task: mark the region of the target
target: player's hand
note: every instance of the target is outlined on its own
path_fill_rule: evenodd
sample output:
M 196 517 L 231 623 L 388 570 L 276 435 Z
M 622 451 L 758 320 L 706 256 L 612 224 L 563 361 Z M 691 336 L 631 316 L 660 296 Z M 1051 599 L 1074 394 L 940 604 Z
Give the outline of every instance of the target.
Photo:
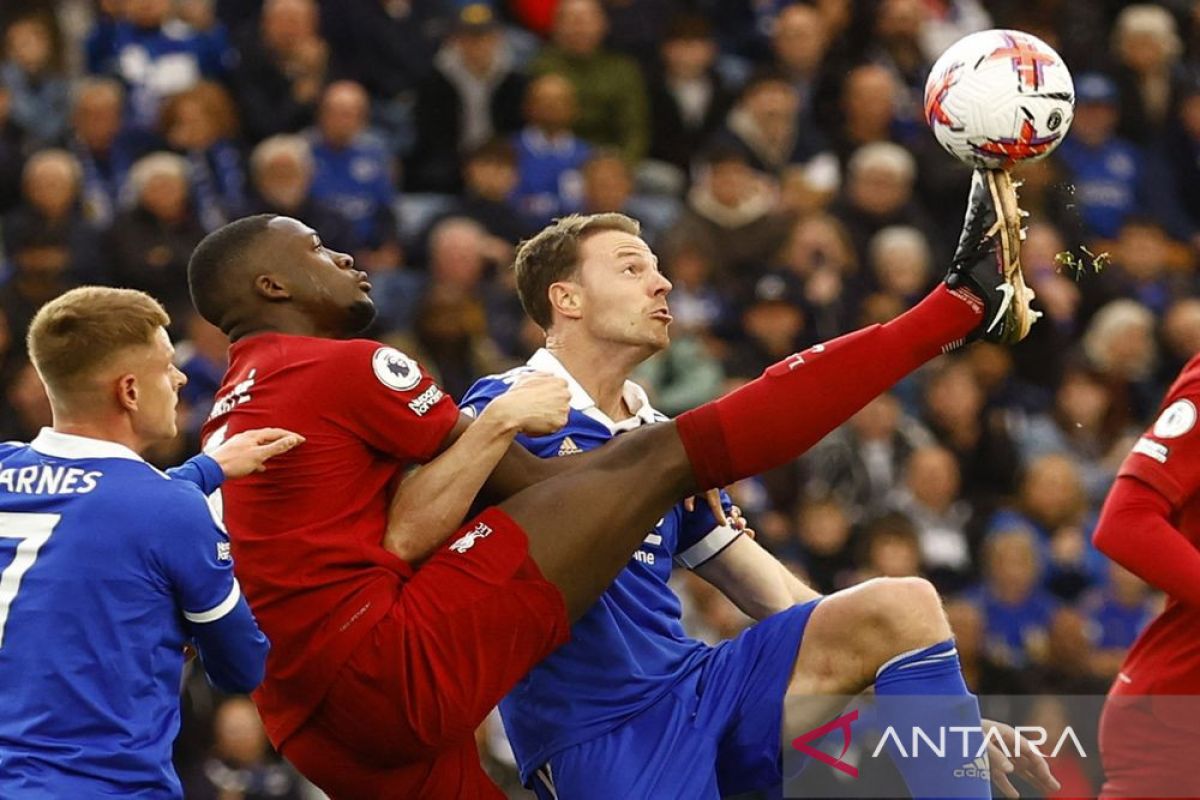
M 281 428 L 262 428 L 241 432 L 231 437 L 209 455 L 219 464 L 227 479 L 233 479 L 264 471 L 268 460 L 292 449 L 305 441 L 303 436 Z
M 734 505 L 730 507 L 729 516 L 729 526 L 753 540 L 756 536 L 756 531 L 748 526 L 748 522 L 743 515 L 740 507 Z
M 566 424 L 569 409 L 570 393 L 567 383 L 562 378 L 545 373 L 529 373 L 519 378 L 507 392 L 494 400 L 484 411 L 481 417 L 488 416 L 521 433 L 532 436 L 546 435 L 558 430 Z
M 1017 798 L 1021 796 L 1009 779 L 1010 774 L 1019 775 L 1042 793 L 1047 794 L 1060 790 L 1061 785 L 1054 777 L 1042 754 L 1028 741 L 1023 739 L 1020 743 L 1020 754 L 1017 755 L 1017 737 L 1013 728 L 1005 723 L 983 719 L 981 725 L 986 736 L 995 730 L 1003 740 L 1012 758 L 1005 755 L 1004 750 L 994 743 L 994 737 L 988 739 L 988 748 L 991 780 L 1006 798 Z
M 720 490 L 716 489 L 712 489 L 705 492 L 703 498 L 707 501 L 717 523 L 721 526 L 728 526 L 730 522 L 721 501 Z M 687 497 L 684 501 L 685 510 L 689 512 L 693 511 L 695 507 L 695 500 L 699 495 Z

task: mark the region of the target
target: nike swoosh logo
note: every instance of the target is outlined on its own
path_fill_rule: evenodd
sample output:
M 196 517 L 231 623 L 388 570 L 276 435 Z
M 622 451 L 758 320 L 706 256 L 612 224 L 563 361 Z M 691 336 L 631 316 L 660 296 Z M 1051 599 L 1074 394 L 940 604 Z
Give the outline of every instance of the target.
M 1011 304 L 1015 293 L 1014 287 L 1007 283 L 1003 283 L 995 288 L 1003 293 L 1004 297 L 998 310 L 994 318 L 988 327 L 985 332 L 990 333 L 997 325 L 1001 320 Z

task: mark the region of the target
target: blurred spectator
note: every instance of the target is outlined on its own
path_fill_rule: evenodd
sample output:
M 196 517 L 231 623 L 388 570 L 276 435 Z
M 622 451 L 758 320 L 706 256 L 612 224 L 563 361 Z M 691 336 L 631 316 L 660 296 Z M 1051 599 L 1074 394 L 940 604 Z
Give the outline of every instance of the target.
M 718 146 L 733 146 L 742 150 L 751 168 L 779 179 L 787 166 L 803 166 L 810 184 L 822 188 L 831 189 L 837 186 L 839 169 L 835 158 L 814 126 L 805 124 L 799 117 L 798 96 L 791 84 L 779 73 L 758 73 L 746 84 L 724 127 L 713 137 Z
M 303 137 L 294 135 L 278 135 L 269 138 L 258 145 L 252 154 L 250 163 L 253 186 L 257 197 L 256 213 L 273 213 L 301 219 L 320 233 L 323 241 L 331 248 L 345 252 L 351 249 L 354 239 L 349 222 L 336 211 L 312 198 L 310 192 L 315 167 L 310 146 Z
M 871 520 L 864 528 L 859 559 L 862 566 L 857 578 L 864 580 L 876 577 L 919 577 L 923 574 L 918 530 L 904 514 L 891 512 Z
M 1129 403 L 1137 419 L 1146 420 L 1157 406 L 1162 391 L 1155 381 L 1158 359 L 1154 314 L 1134 300 L 1114 300 L 1095 313 L 1082 339 L 1083 354 L 1109 384 L 1117 403 Z
M 191 800 L 302 800 L 304 795 L 300 778 L 290 766 L 273 754 L 254 703 L 246 697 L 233 697 L 223 701 L 216 710 L 213 723 L 213 745 L 211 754 L 188 775 L 182 776 L 186 796 Z
M 1109 562 L 1108 567 L 1107 582 L 1084 597 L 1081 606 L 1089 618 L 1096 632 L 1096 652 L 1092 666 L 1100 675 L 1109 679 L 1115 677 L 1128 650 L 1142 630 L 1159 611 L 1161 596 L 1134 574 L 1115 562 Z
M 972 508 L 960 495 L 961 480 L 958 465 L 951 451 L 936 445 L 924 445 L 912 451 L 905 465 L 903 482 L 894 492 L 889 501 L 892 509 L 905 515 L 916 527 L 923 566 L 931 580 L 943 591 L 950 591 L 964 587 L 972 571 L 971 553 L 967 530 L 972 514 Z
M 661 68 L 653 73 L 648 86 L 651 121 L 650 158 L 670 164 L 685 174 L 703 145 L 721 124 L 733 103 L 734 91 L 715 68 L 718 51 L 710 24 L 701 16 L 680 16 L 670 25 L 660 46 Z
M 932 283 L 932 254 L 924 234 L 916 228 L 903 226 L 891 226 L 883 229 L 872 238 L 868 247 L 868 256 L 875 285 L 884 293 L 897 297 L 907 306 L 913 305 L 922 298 Z
M 187 264 L 192 251 L 205 234 L 189 199 L 190 192 L 188 162 L 178 154 L 159 152 L 144 157 L 134 164 L 128 177 L 134 205 L 119 216 L 111 231 L 109 248 L 113 277 L 117 285 L 144 291 L 161 301 L 172 319 L 172 332 L 179 334 L 192 307 L 187 285 Z
M 110 78 L 87 78 L 77 86 L 71 120 L 72 132 L 69 145 L 82 170 L 81 198 L 84 218 L 99 230 L 106 230 L 114 222 L 129 169 L 135 159 L 136 151 L 130 139 L 121 132 L 124 89 L 118 80 Z
M 1026 528 L 1016 527 L 994 531 L 984 542 L 982 557 L 984 581 L 981 587 L 968 593 L 968 598 L 982 607 L 986 622 L 986 645 L 991 656 L 1007 666 L 1020 667 L 1043 660 L 1046 656 L 1048 632 L 1052 616 L 1059 603 L 1041 587 L 1042 567 L 1035 533 Z
M 976 695 L 1013 695 L 1026 693 L 1032 688 L 1019 671 L 991 656 L 986 645 L 987 639 L 986 618 L 981 608 L 974 602 L 964 599 L 950 599 L 943 605 L 955 639 L 955 644 L 966 684 Z
M 1092 289 L 1102 291 L 1108 299 L 1127 298 L 1138 302 L 1160 318 L 1174 301 L 1196 294 L 1195 276 L 1174 268 L 1171 264 L 1171 243 L 1161 225 L 1150 218 L 1131 214 L 1122 222 L 1110 262 L 1099 276 L 1092 279 L 1089 284 L 1100 284 Z
M 10 441 L 31 441 L 42 428 L 50 426 L 52 421 L 50 404 L 43 385 L 32 364 L 25 360 L 7 378 L 5 385 L 5 403 L 7 407 L 3 416 L 3 425 L 0 429 L 0 434 Z
M 1175 302 L 1167 311 L 1162 322 L 1161 329 L 1164 350 L 1160 384 L 1165 386 L 1170 384 L 1181 371 L 1184 364 L 1200 352 L 1200 299 L 1189 297 Z
M 749 379 L 757 376 L 769 366 L 801 350 L 806 340 L 806 321 L 799 302 L 799 286 L 793 276 L 785 273 L 769 273 L 756 280 L 753 295 L 747 303 L 742 315 L 743 340 L 734 347 L 726 360 L 725 369 L 727 374 Z
M 905 130 L 896 132 L 902 140 L 922 132 L 918 126 L 924 127 L 923 102 L 926 78 L 938 53 L 930 57 L 923 45 L 921 34 L 927 15 L 926 4 L 920 0 L 883 0 L 878 6 L 874 20 L 876 45 L 867 52 L 868 59 L 891 73 L 895 92 L 892 101 L 895 121 Z
M 487 335 L 487 318 L 483 303 L 471 296 L 465 288 L 447 281 L 433 283 L 420 301 L 413 327 L 416 349 L 421 355 L 421 360 L 437 377 L 439 385 L 453 398 L 461 398 L 479 376 L 503 372 L 510 364 L 505 362 Z
M 867 243 L 881 230 L 892 225 L 912 226 L 925 233 L 932 245 L 936 241 L 930 233 L 932 227 L 927 214 L 913 193 L 917 165 L 910 153 L 899 145 L 881 141 L 865 145 L 855 151 L 848 164 L 846 184 L 842 195 L 832 208 L 833 213 L 846 225 L 857 248 L 860 263 L 865 263 Z M 940 254 L 947 245 L 935 246 L 939 262 L 944 263 Z
M 23 161 L 23 152 L 22 133 L 11 118 L 11 94 L 5 85 L 0 82 L 0 214 L 7 212 L 16 204 L 20 190 L 20 177 Z
M 442 0 L 366 0 L 362 2 L 321 4 L 323 24 L 327 29 L 333 55 L 342 57 L 346 64 L 339 76 L 356 78 L 382 106 L 395 97 L 404 105 L 431 71 L 438 38 L 450 28 L 450 12 L 457 6 L 465 5 L 468 0 L 449 2 Z
M 814 6 L 803 3 L 791 3 L 780 9 L 774 21 L 771 34 L 771 46 L 774 67 L 789 81 L 797 94 L 800 114 L 805 124 L 815 126 L 822 120 L 829 118 L 836 110 L 836 90 L 837 65 L 829 63 L 834 59 L 829 51 L 829 32 L 824 16 Z
M 770 184 L 762 175 L 751 168 L 741 150 L 725 146 L 711 148 L 704 156 L 698 180 L 688 193 L 686 206 L 671 236 L 673 241 L 693 241 L 712 255 L 715 280 L 718 286 L 728 291 L 747 287 L 762 271 L 787 237 L 792 224 L 789 217 L 777 209 L 775 193 Z
M 854 564 L 854 550 L 849 519 L 842 504 L 833 498 L 813 498 L 804 502 L 797 515 L 797 541 L 799 545 L 799 556 L 812 587 L 821 593 L 829 593 L 845 587 L 851 578 Z
M 1045 571 L 1043 585 L 1051 592 L 1063 600 L 1074 601 L 1086 589 L 1100 578 L 1100 559 L 1085 532 L 1085 525 L 1089 525 L 1087 499 L 1080 474 L 1074 462 L 1066 455 L 1052 453 L 1034 458 L 1026 467 L 1020 486 L 1016 514 L 1007 510 L 998 513 L 989 526 L 993 531 L 1016 526 L 1029 527 L 1037 533 Z
M 1175 233 L 1191 238 L 1194 244 L 1200 242 L 1200 80 L 1193 76 L 1180 85 L 1178 106 L 1164 134 L 1161 148 L 1156 148 L 1153 154 L 1156 159 L 1155 176 L 1163 178 L 1163 185 L 1156 188 L 1167 196 L 1163 199 L 1168 207 L 1176 207 L 1186 229 Z
M 953 360 L 939 365 L 929 376 L 924 393 L 925 420 L 939 441 L 956 456 L 961 472 L 963 494 L 982 514 L 1015 489 L 1019 462 L 1017 448 L 1008 430 L 1003 412 L 985 412 L 985 396 L 975 373 L 964 360 Z
M 517 210 L 539 224 L 547 224 L 552 218 L 579 211 L 582 200 L 582 178 L 579 171 L 591 153 L 591 147 L 572 132 L 572 126 L 579 113 L 576 91 L 570 80 L 560 74 L 546 74 L 531 81 L 526 91 L 524 113 L 527 124 L 515 138 L 519 180 L 512 199 Z M 590 0 L 570 0 L 574 2 L 590 2 Z
M 492 139 L 464 156 L 463 175 L 465 184 L 463 190 L 454 200 L 449 211 L 444 215 L 470 218 L 482 225 L 492 235 L 514 245 L 537 232 L 537 226 L 514 209 L 513 195 L 518 183 L 517 152 L 511 141 L 504 139 Z
M 1108 78 L 1098 73 L 1086 73 L 1076 78 L 1076 109 L 1071 131 L 1057 151 L 1057 157 L 1066 167 L 1069 178 L 1075 186 L 1075 195 L 1086 231 L 1091 236 L 1109 239 L 1115 238 L 1124 219 L 1144 202 L 1144 173 L 1143 154 L 1134 144 L 1117 136 L 1119 94 L 1116 85 Z
M 933 0 L 922 4 L 925 14 L 919 33 L 921 43 L 926 59 L 932 62 L 954 43 L 968 34 L 995 27 L 988 11 L 979 0 Z
M 1103 695 L 1109 687 L 1109 682 L 1096 673 L 1093 658 L 1093 628 L 1088 617 L 1079 610 L 1069 606 L 1061 606 L 1055 609 L 1050 619 L 1045 653 L 1035 672 L 1035 680 L 1040 690 L 1048 694 L 1069 695 Z M 1094 725 L 1087 730 L 1097 730 Z
M 876 64 L 866 64 L 854 68 L 847 74 L 841 88 L 840 103 L 841 116 L 836 121 L 826 120 L 832 145 L 843 167 L 847 167 L 852 157 L 858 149 L 867 144 L 893 141 L 898 89 L 895 77 L 886 68 Z
M 329 74 L 337 74 L 336 56 L 318 30 L 318 10 L 314 0 L 264 0 L 259 26 L 247 30 L 239 45 L 240 58 L 231 80 L 236 96 L 243 128 L 252 143 L 274 134 L 297 131 L 312 122 L 319 96 Z
M 164 104 L 161 123 L 164 138 L 172 149 L 187 159 L 193 202 L 198 219 L 206 231 L 212 231 L 229 221 L 243 215 L 246 208 L 246 176 L 241 154 L 236 144 L 237 126 L 236 110 L 228 93 L 219 84 L 202 82 L 191 89 L 168 99 Z
M 652 248 L 656 248 L 664 231 L 674 223 L 680 210 L 679 204 L 662 197 L 649 197 L 635 194 L 634 176 L 628 164 L 616 150 L 600 148 L 594 151 L 582 168 L 583 188 L 582 213 L 620 212 L 639 220 L 641 224 L 641 236 Z
M 1013 350 L 1017 369 L 1023 378 L 1043 386 L 1055 386 L 1062 375 L 1067 355 L 1079 333 L 1083 277 L 1067 273 L 1057 259 L 1066 249 L 1063 237 L 1055 227 L 1044 222 L 1030 222 L 1022 252 L 1023 270 L 1027 283 L 1036 293 L 1038 307 L 1043 316 L 1027 338 L 1028 344 Z
M 534 75 L 558 74 L 564 76 L 574 85 L 578 98 L 579 115 L 573 124 L 576 135 L 593 144 L 617 147 L 632 164 L 646 156 L 650 138 L 648 105 L 645 84 L 637 63 L 630 58 L 602 48 L 608 27 L 605 12 L 599 0 L 560 0 L 556 10 L 551 42 L 530 65 Z
M 419 89 L 414 112 L 417 139 L 413 152 L 406 161 L 405 191 L 456 192 L 461 190 L 460 159 L 496 137 L 512 135 L 521 127 L 521 106 L 527 79 L 517 71 L 513 54 L 505 41 L 494 12 L 486 2 L 471 2 L 459 10 L 454 29 L 435 56 L 432 73 Z
M 71 246 L 67 233 L 51 226 L 22 225 L 9 227 L 5 233 L 5 243 L 11 263 L 11 273 L 0 289 L 0 309 L 6 319 L 9 332 L 20 352 L 24 353 L 25 334 L 36 311 L 43 304 L 78 284 L 71 271 Z
M 69 108 L 69 85 L 63 70 L 63 55 L 53 18 L 40 14 L 31 14 L 14 19 L 4 32 L 4 60 L 0 64 L 0 83 L 6 86 L 10 94 L 10 120 L 23 133 L 26 146 L 33 148 L 60 144 L 65 133 Z
M 729 330 L 733 309 L 729 296 L 714 285 L 712 279 L 714 266 L 711 254 L 695 244 L 685 241 L 672 243 L 661 251 L 662 264 L 661 269 L 674 285 L 668 298 L 673 319 L 672 337 L 680 329 L 687 331 L 710 331 L 725 333 Z
M 805 489 L 820 495 L 831 494 L 840 498 L 855 523 L 884 514 L 901 484 L 907 463 L 914 452 L 933 444 L 932 435 L 915 419 L 905 414 L 896 398 L 890 394 L 884 394 L 872 401 L 846 423 L 824 438 L 803 457 L 810 476 Z
M 71 281 L 95 281 L 103 279 L 97 251 L 97 233 L 83 218 L 79 202 L 80 185 L 82 173 L 79 163 L 68 151 L 56 149 L 46 149 L 37 152 L 26 162 L 22 174 L 22 203 L 4 218 L 2 230 L 6 246 L 14 256 L 20 242 L 32 240 L 56 241 L 66 248 L 64 270 Z
M 679 315 L 677 299 L 673 290 L 671 297 L 671 310 L 677 321 L 672 331 L 670 347 L 644 363 L 636 372 L 633 379 L 646 388 L 656 409 L 669 416 L 674 416 L 720 396 L 725 375 L 720 360 L 714 356 L 705 339 L 695 331 L 679 327 Z
M 809 321 L 808 330 L 811 338 L 817 340 L 831 339 L 854 327 L 853 320 L 863 293 L 856 254 L 848 232 L 838 219 L 826 213 L 816 213 L 797 218 L 780 253 L 780 268 L 795 275 L 802 284 L 802 303 Z
M 1030 418 L 1022 427 L 1019 439 L 1023 459 L 1028 463 L 1048 454 L 1055 453 L 1070 456 L 1078 466 L 1088 499 L 1096 507 L 1102 502 L 1112 484 L 1119 464 L 1124 458 L 1137 434 L 1137 428 L 1130 425 L 1130 411 L 1127 406 L 1115 402 L 1104 379 L 1082 362 L 1067 368 L 1056 393 L 1053 409 Z
M 370 272 L 388 271 L 400 265 L 403 256 L 399 248 L 397 221 L 393 207 L 396 198 L 391 158 L 380 139 L 367 130 L 371 102 L 363 87 L 351 81 L 340 81 L 330 85 L 324 93 L 319 108 L 317 126 L 309 134 L 315 172 L 310 191 L 312 198 L 336 211 L 351 224 L 350 252 L 354 255 L 358 266 Z
M 1117 17 L 1112 37 L 1112 49 L 1119 62 L 1118 78 L 1121 91 L 1120 136 L 1142 145 L 1149 145 L 1160 136 L 1178 98 L 1179 85 L 1182 79 L 1182 72 L 1179 64 L 1183 49 L 1174 18 L 1168 10 L 1157 4 L 1144 3 L 1126 6 Z
M 214 397 L 220 386 L 227 364 L 228 337 L 218 328 L 205 320 L 194 310 L 187 314 L 184 330 L 186 336 L 176 347 L 176 361 L 178 368 L 187 376 L 188 381 L 180 391 L 180 397 L 187 402 L 190 413 L 183 426 L 186 435 L 199 446 L 200 430 L 210 411 Z
M 509 268 L 514 251 L 507 242 L 492 236 L 481 226 L 472 220 L 461 218 L 447 218 L 438 223 L 430 233 L 427 273 L 430 291 L 438 287 L 448 287 L 474 302 L 480 302 L 485 313 L 484 326 L 494 341 L 476 342 L 472 345 L 473 352 L 485 361 L 494 362 L 497 357 L 496 344 L 506 352 L 515 352 L 520 329 L 525 315 L 511 283 L 514 275 Z M 459 302 L 456 296 L 444 293 L 438 300 L 448 304 Z M 490 279 L 495 270 L 505 277 L 503 281 Z M 467 377 L 468 386 L 478 375 L 488 373 L 482 372 Z M 496 367 L 487 372 L 504 371 Z
M 89 40 L 88 67 L 93 74 L 107 74 L 118 78 L 128 87 L 126 122 L 135 130 L 150 133 L 156 130 L 160 105 L 167 96 L 189 89 L 203 78 L 221 78 L 226 71 L 225 54 L 212 51 L 210 41 L 193 30 L 185 23 L 171 18 L 172 5 L 170 0 L 125 0 L 111 26 L 98 26 Z

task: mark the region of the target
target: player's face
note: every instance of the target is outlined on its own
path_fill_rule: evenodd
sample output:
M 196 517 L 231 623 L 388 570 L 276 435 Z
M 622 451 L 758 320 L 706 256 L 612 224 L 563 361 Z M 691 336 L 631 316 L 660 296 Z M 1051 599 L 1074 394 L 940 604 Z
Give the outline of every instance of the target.
M 133 429 L 143 443 L 150 444 L 173 438 L 176 434 L 176 409 L 179 389 L 187 382 L 187 378 L 174 364 L 174 350 L 165 329 L 159 327 L 150 346 L 133 352 L 129 370 L 136 382 L 136 406 L 132 412 Z
M 621 231 L 606 231 L 589 236 L 580 246 L 581 264 L 578 280 L 581 319 L 590 336 L 597 340 L 645 348 L 650 354 L 663 349 L 669 345 L 668 327 L 672 319 L 668 309 L 667 296 L 673 285 L 659 271 L 657 258 L 641 238 Z
M 368 294 L 371 288 L 365 272 L 354 268 L 354 259 L 348 254 L 335 251 L 325 246 L 317 232 L 300 221 L 287 217 L 277 217 L 268 224 L 275 230 L 280 245 L 280 262 L 284 264 L 289 285 L 290 300 L 314 321 L 319 329 L 346 336 L 360 332 L 375 318 L 375 308 Z

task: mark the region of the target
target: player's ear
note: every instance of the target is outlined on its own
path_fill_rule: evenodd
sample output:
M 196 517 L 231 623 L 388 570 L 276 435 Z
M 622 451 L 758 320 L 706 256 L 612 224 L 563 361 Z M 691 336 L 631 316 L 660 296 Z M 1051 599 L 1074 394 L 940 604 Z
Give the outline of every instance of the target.
M 136 375 L 132 373 L 127 373 L 120 376 L 116 382 L 116 396 L 118 404 L 126 411 L 137 411 L 139 403 L 139 388 Z
M 255 289 L 261 296 L 269 300 L 275 301 L 291 299 L 291 294 L 287 287 L 274 275 L 269 273 L 265 273 L 257 276 L 254 282 Z
M 562 281 L 551 284 L 548 290 L 548 297 L 552 310 L 570 319 L 577 319 L 581 317 L 582 298 L 579 284 L 572 281 Z

